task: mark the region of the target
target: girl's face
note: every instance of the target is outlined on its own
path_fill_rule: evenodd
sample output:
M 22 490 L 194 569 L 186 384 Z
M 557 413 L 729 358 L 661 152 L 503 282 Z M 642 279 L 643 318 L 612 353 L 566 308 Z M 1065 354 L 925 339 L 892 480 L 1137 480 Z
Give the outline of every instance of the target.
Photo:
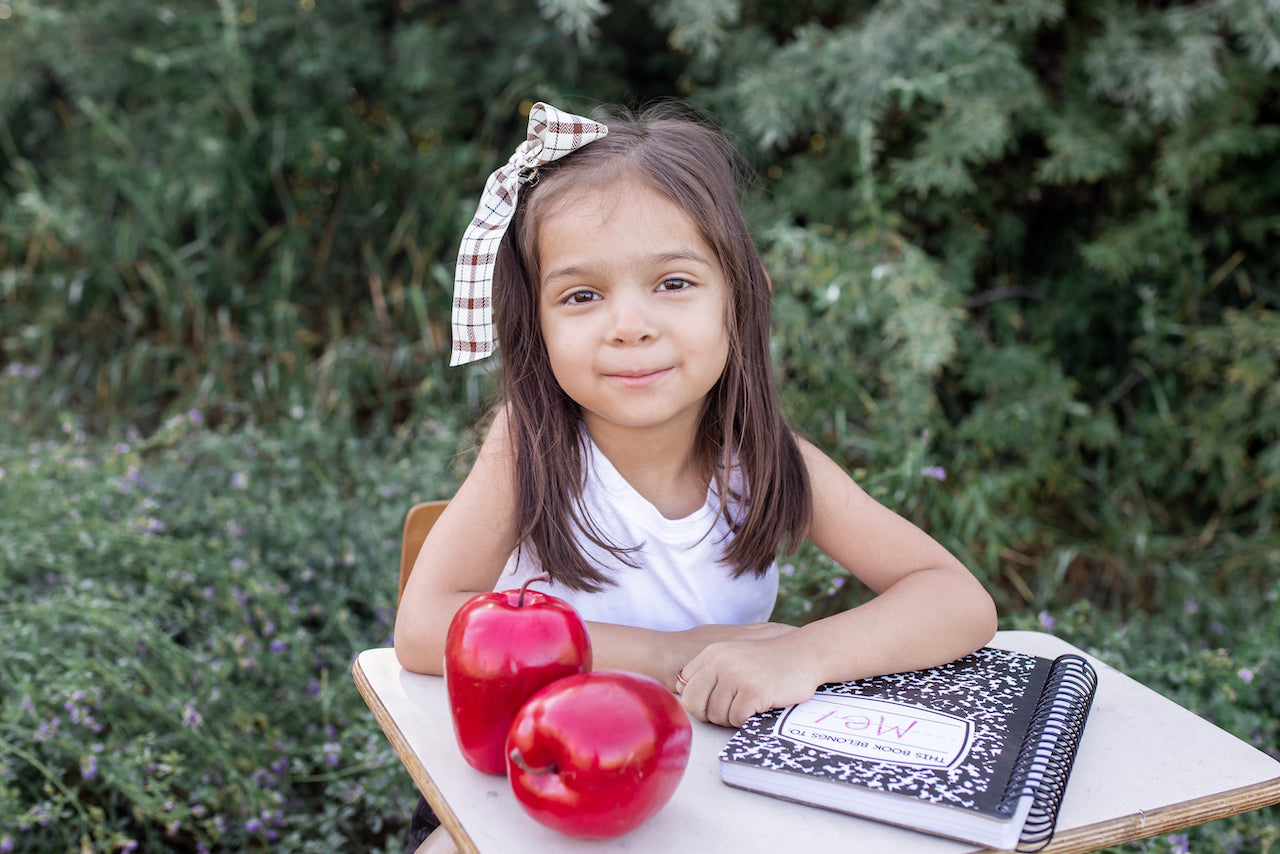
M 604 432 L 620 427 L 656 431 L 671 429 L 694 431 L 699 423 L 702 402 L 724 370 L 730 346 L 726 324 L 729 285 L 713 252 L 685 211 L 643 183 L 625 179 L 567 197 L 538 226 L 540 324 L 553 372 L 564 392 L 580 405 L 588 431 L 598 440 Z

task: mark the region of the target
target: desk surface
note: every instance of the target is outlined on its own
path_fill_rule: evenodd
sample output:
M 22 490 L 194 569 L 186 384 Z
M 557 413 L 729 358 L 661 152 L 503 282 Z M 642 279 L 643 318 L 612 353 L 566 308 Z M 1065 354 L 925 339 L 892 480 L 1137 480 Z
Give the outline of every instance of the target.
M 529 818 L 518 805 L 504 777 L 483 774 L 466 765 L 454 740 L 443 679 L 411 673 L 400 667 L 391 648 L 366 650 L 357 657 L 352 671 L 359 690 L 420 790 L 432 804 L 462 852 L 670 851 L 673 845 L 710 854 L 814 850 L 835 840 L 856 841 L 859 854 L 914 852 L 921 854 L 966 854 L 982 848 L 731 788 L 719 781 L 717 756 L 734 731 L 694 721 L 691 761 L 672 801 L 640 828 L 614 840 L 587 843 L 552 832 Z M 1090 656 L 1099 674 L 1098 689 L 1059 817 L 1057 833 L 1047 853 L 1085 852 L 1280 803 L 1280 762 Z M 991 645 L 1050 657 L 1080 650 L 1046 633 L 1000 632 Z

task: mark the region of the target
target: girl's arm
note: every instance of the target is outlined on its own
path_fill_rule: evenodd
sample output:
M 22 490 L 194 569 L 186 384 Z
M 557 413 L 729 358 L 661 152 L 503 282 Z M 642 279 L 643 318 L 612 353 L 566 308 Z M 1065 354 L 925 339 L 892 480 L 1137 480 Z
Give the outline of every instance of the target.
M 506 411 L 502 409 L 496 417 L 469 474 L 429 532 L 406 585 L 395 617 L 394 642 L 397 658 L 405 669 L 441 676 L 446 632 L 455 612 L 472 596 L 492 590 L 508 558 L 517 545 L 513 450 L 508 432 Z
M 696 717 L 724 725 L 738 726 L 751 714 L 807 700 L 820 684 L 928 667 L 952 661 L 988 643 L 997 628 L 994 602 L 975 577 L 949 552 L 915 525 L 873 500 L 832 460 L 804 440 L 798 440 L 811 478 L 814 518 L 807 538 L 878 594 L 865 604 L 764 641 L 718 643 L 708 647 L 682 669 L 688 684 L 683 693 L 684 706 Z

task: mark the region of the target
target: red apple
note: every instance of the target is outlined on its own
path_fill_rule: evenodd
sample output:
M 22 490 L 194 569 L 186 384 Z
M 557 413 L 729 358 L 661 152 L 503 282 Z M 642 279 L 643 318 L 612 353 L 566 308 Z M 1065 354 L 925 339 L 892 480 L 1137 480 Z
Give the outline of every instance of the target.
M 607 839 L 632 831 L 663 807 L 674 792 L 688 763 L 692 737 L 690 720 L 676 697 L 655 679 L 634 673 L 604 670 L 564 678 L 540 690 L 517 712 L 508 737 L 508 775 L 517 800 L 532 818 L 557 831 L 581 839 Z
M 519 589 L 477 595 L 464 604 L 455 615 L 447 632 L 444 665 L 446 684 L 456 738 L 466 762 L 483 773 L 504 774 L 506 769 L 506 738 L 513 717 L 522 704 L 540 688 L 561 678 L 590 671 L 592 662 L 590 640 L 584 621 L 568 603 L 548 594 L 527 589 L 530 582 L 549 579 L 545 574 L 529 580 Z

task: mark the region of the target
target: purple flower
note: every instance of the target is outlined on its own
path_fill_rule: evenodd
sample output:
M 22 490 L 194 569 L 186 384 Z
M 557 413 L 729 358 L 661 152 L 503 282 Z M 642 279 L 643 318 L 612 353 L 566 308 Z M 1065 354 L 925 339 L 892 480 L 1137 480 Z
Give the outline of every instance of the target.
M 335 742 L 328 742 L 323 745 L 323 749 L 326 765 L 335 766 L 339 763 L 339 754 L 341 750 L 340 745 Z
M 4 836 L 0 841 L 0 852 L 12 852 L 14 849 L 14 839 L 10 836 Z
M 184 706 L 182 720 L 182 726 L 189 728 L 199 728 L 202 724 L 202 717 L 196 709 L 193 701 L 189 700 Z
M 1056 619 L 1047 611 L 1041 611 L 1038 615 L 1038 620 L 1043 629 L 1046 631 L 1052 632 L 1056 626 Z
M 230 485 L 233 490 L 240 491 L 245 491 L 248 487 L 248 476 L 242 472 L 236 472 L 231 476 Z
M 921 474 L 925 477 L 934 479 L 941 482 L 947 480 L 947 473 L 944 467 L 938 466 L 930 466 L 922 469 Z
M 1237 671 L 1237 676 L 1247 685 L 1252 683 L 1255 674 L 1253 669 L 1247 668 L 1242 668 Z
M 1167 838 L 1170 845 L 1170 850 L 1171 854 L 1188 854 L 1189 848 L 1189 842 L 1187 834 L 1183 833 L 1179 834 L 1172 834 Z
M 47 741 L 53 737 L 59 731 L 61 720 L 56 716 L 40 724 L 33 738 L 34 743 L 42 743 Z
M 96 778 L 98 767 L 96 756 L 91 754 L 80 758 L 81 778 L 86 781 L 91 781 Z

